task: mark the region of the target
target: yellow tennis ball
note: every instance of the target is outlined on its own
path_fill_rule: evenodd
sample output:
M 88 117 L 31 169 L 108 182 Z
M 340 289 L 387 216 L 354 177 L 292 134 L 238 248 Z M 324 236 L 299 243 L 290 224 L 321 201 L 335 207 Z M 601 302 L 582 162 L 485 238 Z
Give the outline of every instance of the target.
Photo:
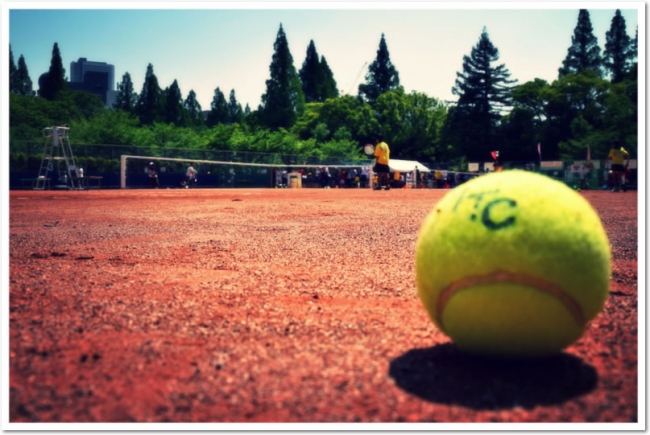
M 418 294 L 435 325 L 455 342 L 459 349 L 478 354 L 500 357 L 525 357 L 550 355 L 560 351 L 581 337 L 587 325 L 602 309 L 609 292 L 611 252 L 608 239 L 599 217 L 587 200 L 564 184 L 543 175 L 512 169 L 481 176 L 462 184 L 444 196 L 434 207 L 423 222 L 416 246 L 416 274 Z

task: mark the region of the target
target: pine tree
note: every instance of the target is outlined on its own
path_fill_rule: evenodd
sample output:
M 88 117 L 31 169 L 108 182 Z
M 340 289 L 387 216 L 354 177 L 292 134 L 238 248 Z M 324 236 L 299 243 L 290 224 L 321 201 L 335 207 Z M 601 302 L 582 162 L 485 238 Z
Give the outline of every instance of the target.
M 182 95 L 176 79 L 174 80 L 171 86 L 165 89 L 163 94 L 164 98 L 164 107 L 163 114 L 165 123 L 171 123 L 177 126 L 182 126 L 186 125 L 187 116 L 184 109 Z
M 634 56 L 631 39 L 627 33 L 625 20 L 618 8 L 612 21 L 610 29 L 606 34 L 606 40 L 603 60 L 603 64 L 610 74 L 612 83 L 617 83 L 622 81 L 629 69 Z
M 305 98 L 306 103 L 321 101 L 319 89 L 322 82 L 322 72 L 318 54 L 313 40 L 311 40 L 307 49 L 307 52 L 305 60 L 299 74 L 302 84 L 302 88 Z
M 65 78 L 65 69 L 64 69 L 58 45 L 58 43 L 54 43 L 49 71 L 44 75 L 42 84 L 39 79 L 39 95 L 49 100 L 53 100 L 56 99 L 60 91 L 67 90 L 67 84 Z
M 244 117 L 248 116 L 251 112 L 251 110 L 249 104 L 247 103 L 244 109 Z
M 136 108 L 136 112 L 140 119 L 141 125 L 150 125 L 157 121 L 159 121 L 161 117 L 162 99 L 162 91 L 159 86 L 157 78 L 154 72 L 153 65 L 149 62 L 147 69 L 141 93 L 140 93 Z
M 512 105 L 511 93 L 512 87 L 518 80 L 509 80 L 510 74 L 504 64 L 492 67 L 492 63 L 499 61 L 499 52 L 490 40 L 487 32 L 484 27 L 477 45 L 472 48 L 470 56 L 465 55 L 463 59 L 463 73 L 458 73 L 455 85 L 452 89 L 452 93 L 459 96 L 451 121 L 455 123 L 454 128 L 457 134 L 463 134 L 462 140 L 458 140 L 458 145 L 468 158 L 483 160 L 489 158 L 495 139 L 495 133 L 496 127 L 505 110 Z
M 572 45 L 569 47 L 567 57 L 563 60 L 563 65 L 559 70 L 559 78 L 568 74 L 576 74 L 585 69 L 591 69 L 595 71 L 600 75 L 602 74 L 602 59 L 597 39 L 594 35 L 589 13 L 586 9 L 580 9 L 578 18 L 578 22 L 572 37 Z
M 15 92 L 21 95 L 28 95 L 30 96 L 34 94 L 33 89 L 33 84 L 29 74 L 25 60 L 23 55 L 20 55 L 18 62 L 17 70 L 14 77 L 15 83 Z
M 218 86 L 214 92 L 213 99 L 211 103 L 211 109 L 207 116 L 207 124 L 210 128 L 219 123 L 225 124 L 228 123 L 228 104 L 223 93 Z
M 631 64 L 628 72 L 626 78 L 630 79 L 634 81 L 638 81 L 638 25 L 636 29 L 635 38 L 631 42 L 630 48 L 631 56 Z
M 17 68 L 15 62 L 14 63 L 13 53 L 10 44 L 10 54 L 9 52 L 10 60 L 10 73 L 9 77 L 10 77 L 9 81 L 10 85 L 10 92 L 17 93 L 18 93 L 18 87 L 16 82 Z
M 297 116 L 304 111 L 305 99 L 300 79 L 293 63 L 293 58 L 291 54 L 284 30 L 281 24 L 274 45 L 274 52 L 270 68 L 270 79 L 266 81 L 266 92 L 262 95 L 260 109 L 260 116 L 262 124 L 273 130 L 281 128 L 289 128 L 295 123 Z
M 378 97 L 383 93 L 388 91 L 397 89 L 400 85 L 398 72 L 391 61 L 384 34 L 382 33 L 376 59 L 370 64 L 368 73 L 365 77 L 367 83 L 359 85 L 359 96 L 371 104 L 375 102 Z
M 323 80 L 321 84 L 320 95 L 320 101 L 324 101 L 330 98 L 335 98 L 339 96 L 339 91 L 335 80 L 332 72 L 324 56 L 321 56 L 321 60 L 320 63 Z
M 113 108 L 117 110 L 121 110 L 135 115 L 138 96 L 134 91 L 134 87 L 130 75 L 127 71 L 123 76 L 121 81 L 117 87 L 117 93 Z
M 188 114 L 189 119 L 192 125 L 198 126 L 204 124 L 205 122 L 201 106 L 196 97 L 195 91 L 191 90 L 188 95 L 184 103 L 184 107 Z
M 241 123 L 243 116 L 243 111 L 241 105 L 237 101 L 235 94 L 235 90 L 233 88 L 230 93 L 228 107 L 228 122 L 231 124 L 237 123 Z

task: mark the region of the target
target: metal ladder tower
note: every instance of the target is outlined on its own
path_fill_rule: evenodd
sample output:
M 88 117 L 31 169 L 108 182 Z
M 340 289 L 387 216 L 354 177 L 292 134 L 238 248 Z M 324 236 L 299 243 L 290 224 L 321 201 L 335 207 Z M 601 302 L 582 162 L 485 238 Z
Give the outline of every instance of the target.
M 81 188 L 81 180 L 78 180 L 76 187 L 74 177 L 79 177 L 77 165 L 76 166 L 69 139 L 69 127 L 61 126 L 55 126 L 51 127 L 47 127 L 43 130 L 43 134 L 46 139 L 44 149 L 43 158 L 34 190 L 44 190 L 47 184 L 47 179 L 50 178 L 56 187 L 70 189 Z

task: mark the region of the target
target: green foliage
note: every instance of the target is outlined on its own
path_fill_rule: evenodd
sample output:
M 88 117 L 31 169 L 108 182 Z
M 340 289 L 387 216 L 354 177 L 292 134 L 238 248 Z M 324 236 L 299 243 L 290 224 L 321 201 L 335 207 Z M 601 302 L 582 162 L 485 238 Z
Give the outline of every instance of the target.
M 218 124 L 229 124 L 229 109 L 228 104 L 222 91 L 217 87 L 214 92 L 213 99 L 211 103 L 211 109 L 207 116 L 207 124 L 209 127 L 213 127 Z
M 299 74 L 302 84 L 302 88 L 305 98 L 305 102 L 308 103 L 322 101 L 320 97 L 319 87 L 322 82 L 322 74 L 321 67 L 317 51 L 313 40 L 311 40 L 307 49 L 306 57 Z
M 154 73 L 153 66 L 152 64 L 148 64 L 142 90 L 139 96 L 136 108 L 136 113 L 138 116 L 142 125 L 150 125 L 162 119 L 163 98 L 162 91 L 159 86 L 157 77 Z
M 165 89 L 163 93 L 164 104 L 163 111 L 163 118 L 166 123 L 170 123 L 181 127 L 189 124 L 189 116 L 184 108 L 182 95 L 176 79 L 174 80 L 171 86 Z
M 57 43 L 54 43 L 49 71 L 44 75 L 44 79 L 42 83 L 39 82 L 39 96 L 47 99 L 51 101 L 59 97 L 58 96 L 59 92 L 67 90 L 67 83 L 65 79 L 65 73 L 59 48 Z
M 600 75 L 602 71 L 602 59 L 597 39 L 594 35 L 589 13 L 586 9 L 580 9 L 578 17 L 578 21 L 572 37 L 572 45 L 569 47 L 567 55 L 558 71 L 560 77 L 570 74 L 576 74 L 586 69 L 590 69 Z
M 602 143 L 602 139 L 599 134 L 595 134 L 594 127 L 581 116 L 579 115 L 571 121 L 571 138 L 561 142 L 558 145 L 560 152 L 560 159 L 565 160 L 572 160 L 576 158 L 586 159 L 587 155 L 587 145 L 596 144 L 595 149 L 591 148 L 595 155 L 600 155 L 603 148 Z
M 304 109 L 305 100 L 300 79 L 293 63 L 293 59 L 281 24 L 274 45 L 274 52 L 270 68 L 270 79 L 266 81 L 266 92 L 262 97 L 262 104 L 260 110 L 260 119 L 265 127 L 275 130 L 282 128 L 290 128 Z
M 319 122 L 315 127 L 312 132 L 312 136 L 316 139 L 317 142 L 325 142 L 330 136 L 330 131 L 325 123 Z
M 138 95 L 135 93 L 130 74 L 127 71 L 123 76 L 121 81 L 117 87 L 117 93 L 114 105 L 113 107 L 118 110 L 122 110 L 128 113 L 136 114 L 136 107 L 138 100 Z
M 603 109 L 601 117 L 602 121 L 600 132 L 604 139 L 607 140 L 616 138 L 623 143 L 628 151 L 637 156 L 638 132 L 637 81 L 626 80 L 620 83 L 613 84 L 603 96 L 601 101 Z M 608 150 L 604 142 L 599 151 L 604 154 Z
M 335 131 L 341 126 L 346 126 L 351 133 L 354 140 L 365 143 L 370 142 L 374 134 L 380 130 L 380 125 L 375 112 L 370 105 L 355 97 L 349 95 L 334 99 L 329 99 L 324 102 L 320 111 L 320 120 L 325 123 L 330 131 Z
M 320 64 L 322 76 L 322 81 L 320 87 L 320 96 L 322 102 L 330 98 L 337 98 L 339 94 L 337 83 L 334 78 L 333 74 L 324 56 L 321 56 Z
M 33 86 L 31 78 L 30 78 L 26 63 L 23 54 L 19 58 L 17 70 L 15 71 L 15 75 L 11 78 L 12 82 L 12 91 L 20 95 L 34 95 Z
M 302 139 L 307 139 L 311 137 L 314 129 L 318 123 L 320 119 L 321 110 L 323 106 L 323 103 L 315 102 L 313 103 L 307 103 L 304 110 L 300 116 L 298 117 L 291 130 L 292 132 L 297 134 Z
M 403 89 L 399 89 L 382 94 L 375 103 L 375 109 L 379 117 L 380 129 L 391 146 L 391 155 L 397 158 L 421 159 L 427 161 L 434 160 L 439 151 L 440 133 L 446 117 L 447 109 L 443 103 L 422 93 L 414 92 L 405 95 Z
M 607 31 L 603 63 L 605 67 L 610 73 L 612 83 L 619 83 L 624 79 L 631 66 L 631 62 L 636 57 L 635 48 L 633 48 L 631 39 L 627 33 L 625 19 L 617 8 L 615 16 L 612 20 L 610 30 Z
M 540 128 L 543 124 L 538 119 L 542 116 L 536 113 L 537 105 L 532 108 L 525 105 L 518 105 L 510 113 L 502 118 L 500 127 L 498 131 L 497 141 L 499 154 L 499 160 L 506 162 L 534 161 L 538 160 L 537 145 L 540 141 Z
M 236 98 L 235 90 L 233 88 L 230 93 L 228 105 L 228 123 L 232 124 L 237 123 L 241 123 L 244 116 L 243 111 L 241 106 L 238 102 Z
M 125 150 L 161 156 L 195 158 L 223 153 L 223 159 L 245 158 L 253 162 L 295 164 L 301 161 L 321 162 L 330 159 L 349 160 L 366 159 L 361 150 L 377 132 L 383 133 L 395 158 L 452 163 L 451 167 L 465 169 L 464 162 L 489 160 L 489 151 L 499 150 L 501 161 L 537 160 L 537 143 L 542 143 L 543 159 L 584 159 L 588 145 L 594 158 L 604 158 L 612 138 L 619 139 L 634 156 L 637 152 L 638 128 L 638 66 L 635 62 L 638 39 L 630 40 L 623 76 L 614 73 L 617 48 L 625 45 L 625 38 L 618 35 L 622 26 L 617 14 L 612 22 L 604 59 L 612 80 L 603 79 L 594 68 L 577 68 L 580 50 L 572 49 L 565 63 L 577 71 L 565 73 L 551 84 L 539 78 L 514 88 L 504 65 L 493 66 L 499 55 L 484 30 L 470 57 L 466 55 L 454 89 L 459 101 L 449 107 L 437 99 L 418 92 L 405 93 L 390 59 L 383 35 L 375 61 L 358 96 L 340 96 L 325 58 L 310 49 L 300 77 L 296 71 L 282 26 L 273 45 L 275 49 L 262 105 L 253 112 L 248 105 L 242 110 L 232 89 L 228 101 L 217 86 L 207 123 L 193 90 L 183 102 L 176 80 L 163 93 L 149 63 L 141 94 L 135 94 L 129 73 L 124 75 L 118 87 L 118 98 L 114 109 L 106 109 L 100 99 L 91 93 L 58 89 L 50 99 L 29 93 L 29 80 L 22 80 L 23 89 L 15 83 L 25 59 L 15 68 L 10 50 L 9 138 L 11 142 L 10 169 L 27 168 L 34 172 L 40 164 L 44 127 L 70 125 L 72 144 L 80 150 L 79 160 L 87 170 L 94 172 L 116 171 L 119 166 L 117 155 Z M 56 43 L 49 75 L 45 75 L 42 90 L 46 93 L 53 89 L 50 77 L 64 77 L 60 56 Z M 573 43 L 582 38 L 589 42 L 588 15 L 582 13 Z M 314 90 L 308 91 L 305 65 L 320 66 Z M 101 147 L 92 144 L 113 145 Z
M 531 112 L 539 123 L 543 121 L 545 102 L 543 95 L 543 90 L 548 87 L 548 82 L 537 78 L 530 82 L 528 82 L 514 88 L 511 94 L 513 101 L 513 107 L 516 109 L 523 109 Z
M 362 157 L 356 141 L 353 140 L 351 132 L 344 125 L 335 131 L 330 140 L 326 141 L 319 147 L 318 154 L 321 158 L 337 158 L 343 160 L 357 160 Z
M 205 120 L 203 115 L 201 106 L 197 99 L 194 91 L 190 90 L 186 99 L 183 104 L 188 116 L 189 120 L 189 124 L 193 126 L 201 126 L 205 125 Z
M 63 91 L 58 94 L 58 99 L 54 101 L 49 101 L 43 98 L 38 97 L 10 94 L 10 139 L 15 140 L 41 140 L 44 127 L 70 125 L 73 121 L 91 118 L 100 113 L 104 110 L 104 106 L 100 99 L 92 94 L 79 91 Z
M 10 59 L 9 63 L 10 68 L 9 77 L 10 88 L 10 92 L 17 93 L 19 93 L 17 84 L 16 80 L 17 74 L 17 69 L 16 65 L 14 61 L 13 53 L 10 44 L 10 51 L 9 55 Z
M 136 140 L 135 132 L 137 131 L 139 124 L 138 118 L 125 111 L 119 110 L 104 110 L 100 114 L 89 119 L 84 118 L 70 123 L 71 133 L 71 142 L 73 138 L 75 143 L 88 144 L 103 144 L 126 145 L 134 144 Z
M 493 66 L 494 62 L 498 61 L 499 55 L 498 49 L 491 43 L 485 27 L 481 34 L 477 45 L 472 48 L 470 56 L 463 56 L 463 73 L 457 73 L 456 85 L 452 88 L 453 94 L 459 97 L 452 117 L 448 119 L 449 125 L 446 131 L 446 141 L 456 146 L 461 155 L 467 156 L 471 161 L 484 161 L 490 159 L 490 152 L 497 148 L 497 126 L 505 110 L 512 105 L 511 90 L 516 80 L 509 80 L 510 74 L 504 64 Z
M 380 95 L 385 92 L 396 89 L 400 86 L 399 74 L 391 61 L 384 34 L 382 33 L 376 59 L 370 64 L 368 73 L 365 77 L 367 83 L 359 85 L 359 96 L 372 105 Z
M 319 59 L 313 40 L 311 40 L 308 47 L 305 60 L 299 74 L 306 103 L 317 102 L 321 102 L 329 98 L 334 98 L 338 96 L 338 91 L 336 82 L 324 56 Z

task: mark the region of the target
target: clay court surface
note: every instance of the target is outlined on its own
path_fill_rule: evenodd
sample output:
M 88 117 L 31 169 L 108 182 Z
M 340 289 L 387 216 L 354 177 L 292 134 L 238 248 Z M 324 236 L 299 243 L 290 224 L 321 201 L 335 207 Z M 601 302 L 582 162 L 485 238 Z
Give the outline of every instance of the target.
M 582 191 L 600 215 L 612 245 L 613 259 L 610 295 L 602 312 L 591 322 L 582 338 L 556 357 L 524 362 L 494 362 L 463 354 L 431 323 L 415 291 L 414 252 L 421 221 L 447 190 L 237 189 L 45 191 L 11 191 L 9 195 L 9 422 L 186 422 L 377 423 L 422 422 L 639 422 L 638 339 L 637 192 Z

